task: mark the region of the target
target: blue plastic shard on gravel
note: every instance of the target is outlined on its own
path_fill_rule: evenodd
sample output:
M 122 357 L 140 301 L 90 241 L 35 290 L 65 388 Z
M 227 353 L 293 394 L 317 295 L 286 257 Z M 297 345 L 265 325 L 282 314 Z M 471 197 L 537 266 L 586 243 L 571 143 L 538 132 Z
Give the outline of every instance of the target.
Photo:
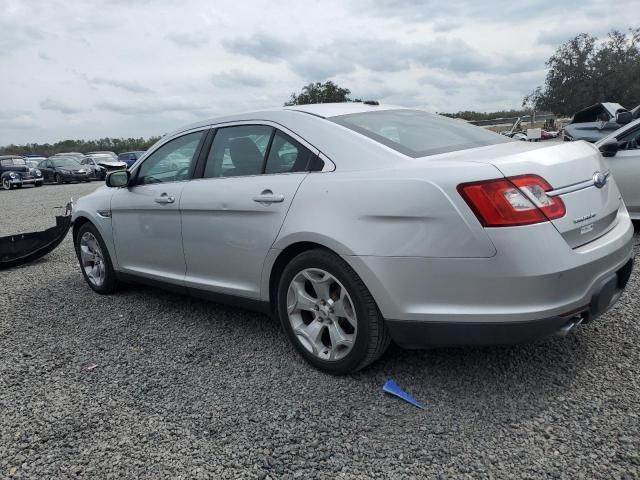
M 392 380 L 387 380 L 383 386 L 383 391 L 390 394 L 398 397 L 402 399 L 420 409 L 424 409 L 423 405 L 408 394 L 404 391 Z

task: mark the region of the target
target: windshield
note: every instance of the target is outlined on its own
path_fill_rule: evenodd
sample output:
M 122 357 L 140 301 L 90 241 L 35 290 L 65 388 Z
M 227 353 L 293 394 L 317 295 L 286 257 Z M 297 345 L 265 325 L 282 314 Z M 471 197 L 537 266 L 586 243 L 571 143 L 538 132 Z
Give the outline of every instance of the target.
M 404 154 L 414 158 L 509 142 L 513 140 L 477 126 L 471 125 L 461 120 L 450 119 L 442 116 L 417 110 L 406 110 L 387 110 L 343 115 L 329 118 L 331 121 L 344 126 Z
M 76 169 L 80 168 L 80 163 L 75 160 L 68 158 L 56 158 L 51 160 L 53 161 L 53 162 L 56 167 L 58 167 L 70 169 Z

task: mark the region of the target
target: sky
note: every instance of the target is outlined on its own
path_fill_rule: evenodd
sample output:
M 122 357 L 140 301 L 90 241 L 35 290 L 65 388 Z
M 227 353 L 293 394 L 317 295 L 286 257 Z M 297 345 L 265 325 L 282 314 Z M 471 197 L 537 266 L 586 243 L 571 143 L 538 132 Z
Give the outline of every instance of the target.
M 111 137 L 144 137 L 159 135 L 188 123 L 227 114 L 280 106 L 309 82 L 331 80 L 351 90 L 351 97 L 442 112 L 465 110 L 491 111 L 521 107 L 522 97 L 545 80 L 545 62 L 560 44 L 581 31 L 604 37 L 611 28 L 626 30 L 631 20 L 619 12 L 637 10 L 637 0 L 619 0 L 614 5 L 608 0 L 565 0 L 558 2 L 487 0 L 342 0 L 233 0 L 0 0 L 0 145 Z

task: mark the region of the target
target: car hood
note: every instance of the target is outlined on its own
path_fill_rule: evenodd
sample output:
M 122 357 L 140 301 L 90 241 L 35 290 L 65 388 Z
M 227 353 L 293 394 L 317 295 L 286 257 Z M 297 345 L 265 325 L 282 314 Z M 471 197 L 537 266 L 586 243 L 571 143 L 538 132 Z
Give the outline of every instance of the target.
M 593 143 L 608 135 L 612 132 L 620 128 L 620 125 L 614 122 L 609 122 L 599 121 L 597 122 L 590 122 L 578 123 L 567 125 L 564 129 L 565 133 L 575 140 L 584 140 Z
M 112 160 L 101 160 L 97 162 L 99 166 L 112 167 L 126 167 L 127 165 L 125 162 Z

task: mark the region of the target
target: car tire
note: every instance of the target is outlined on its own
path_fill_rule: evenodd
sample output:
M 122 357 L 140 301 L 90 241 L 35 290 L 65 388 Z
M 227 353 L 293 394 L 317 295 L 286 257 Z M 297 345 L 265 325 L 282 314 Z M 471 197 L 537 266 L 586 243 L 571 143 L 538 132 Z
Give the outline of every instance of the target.
M 360 370 L 378 359 L 386 350 L 390 342 L 390 337 L 384 321 L 370 292 L 356 273 L 343 259 L 328 250 L 314 249 L 299 254 L 286 265 L 279 280 L 276 300 L 278 316 L 289 339 L 299 353 L 312 365 L 320 370 L 335 375 L 345 375 Z M 334 345 L 334 338 L 342 342 L 349 339 L 349 345 Z M 325 295 L 316 293 L 314 285 L 318 285 L 318 291 L 329 292 Z M 351 315 L 338 316 L 338 310 Z M 314 336 L 319 340 L 314 343 L 308 340 Z M 298 292 L 302 288 L 306 289 L 300 298 Z M 306 283 L 309 275 L 314 279 Z M 310 302 L 316 304 L 308 310 Z
M 6 178 L 2 178 L 2 188 L 5 190 L 11 190 L 12 188 L 9 178 L 5 177 Z
M 96 292 L 102 294 L 110 294 L 116 291 L 119 285 L 108 250 L 100 234 L 94 225 L 87 222 L 80 227 L 77 232 L 74 241 L 76 253 L 82 273 L 88 285 Z M 92 270 L 90 264 L 83 255 L 83 250 L 89 241 L 91 246 L 89 253 L 85 250 L 84 254 L 88 253 L 98 257 L 100 266 L 99 270 Z M 101 277 L 101 281 L 97 281 L 98 277 Z M 98 273 L 89 274 L 97 271 Z M 95 267 L 95 261 L 92 266 Z
M 56 184 L 63 184 L 63 178 L 60 173 L 56 173 L 54 176 L 54 180 Z
M 44 182 L 36 182 L 35 185 L 37 187 L 42 187 L 43 183 Z

